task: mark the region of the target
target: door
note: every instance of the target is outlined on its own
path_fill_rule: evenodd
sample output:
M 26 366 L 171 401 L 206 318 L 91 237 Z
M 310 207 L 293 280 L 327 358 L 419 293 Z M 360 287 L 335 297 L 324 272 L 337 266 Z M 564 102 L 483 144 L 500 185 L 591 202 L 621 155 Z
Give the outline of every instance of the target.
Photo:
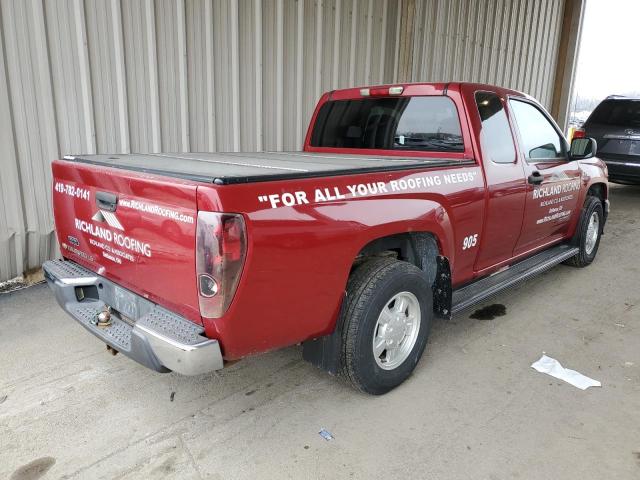
M 578 202 L 581 185 L 581 171 L 577 161 L 569 161 L 567 142 L 556 125 L 541 107 L 534 103 L 523 99 L 510 98 L 509 103 L 510 110 L 517 126 L 520 154 L 524 160 L 523 164 L 527 186 L 525 211 L 522 230 L 513 255 L 519 255 L 560 240 L 567 235 L 571 217 L 579 207 Z
M 481 245 L 476 260 L 475 271 L 481 271 L 510 259 L 520 234 L 525 206 L 525 196 L 527 188 L 521 159 L 517 155 L 512 131 L 505 110 L 503 100 L 494 92 L 476 91 L 474 95 L 476 113 L 479 117 L 479 142 L 487 186 L 487 191 L 484 226 L 480 241 Z

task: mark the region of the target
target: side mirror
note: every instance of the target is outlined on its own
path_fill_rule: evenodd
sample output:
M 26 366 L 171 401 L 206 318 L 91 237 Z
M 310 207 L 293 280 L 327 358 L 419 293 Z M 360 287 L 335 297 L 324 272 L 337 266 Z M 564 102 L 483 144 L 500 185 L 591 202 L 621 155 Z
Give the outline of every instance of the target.
M 570 160 L 576 160 L 588 159 L 595 156 L 597 152 L 597 143 L 594 138 L 586 137 L 584 138 L 574 138 L 571 143 L 570 150 Z

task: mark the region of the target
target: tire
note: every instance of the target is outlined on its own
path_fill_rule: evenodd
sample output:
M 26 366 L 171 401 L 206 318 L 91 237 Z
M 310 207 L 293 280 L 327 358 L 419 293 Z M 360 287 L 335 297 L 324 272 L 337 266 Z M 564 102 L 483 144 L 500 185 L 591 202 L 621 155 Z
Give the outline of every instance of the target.
M 573 242 L 579 249 L 579 253 L 565 262 L 568 265 L 580 268 L 590 265 L 596 257 L 603 229 L 604 221 L 604 216 L 602 203 L 599 198 L 592 196 L 587 196 L 582 211 L 580 221 Z M 598 225 L 593 225 L 594 220 Z
M 396 387 L 411 375 L 425 348 L 433 315 L 431 287 L 420 269 L 409 263 L 388 258 L 376 258 L 361 265 L 352 275 L 348 283 L 346 304 L 343 310 L 343 332 L 341 356 L 341 374 L 353 387 L 368 394 L 381 395 Z M 378 355 L 374 354 L 374 341 L 377 348 Z

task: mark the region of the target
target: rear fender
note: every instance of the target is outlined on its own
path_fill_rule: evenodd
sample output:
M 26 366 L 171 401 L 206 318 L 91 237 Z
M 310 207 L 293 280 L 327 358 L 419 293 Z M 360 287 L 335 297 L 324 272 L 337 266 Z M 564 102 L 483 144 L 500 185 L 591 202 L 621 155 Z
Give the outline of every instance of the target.
M 370 207 L 375 211 L 370 213 L 372 219 L 359 219 L 362 223 L 370 225 L 361 231 L 358 242 L 359 246 L 357 254 L 366 253 L 367 249 L 379 242 L 383 242 L 402 235 L 409 235 L 428 234 L 434 238 L 440 253 L 450 258 L 454 253 L 454 240 L 453 224 L 447 209 L 437 201 L 429 199 L 384 199 L 384 212 L 376 211 L 374 204 Z M 380 222 L 381 217 L 384 217 L 384 222 Z M 410 262 L 420 266 L 417 262 Z M 405 260 L 412 261 L 406 257 Z
M 363 245 L 355 258 L 373 256 L 384 251 L 400 249 L 400 259 L 414 264 L 423 270 L 428 280 L 432 284 L 434 299 L 434 313 L 449 318 L 451 309 L 451 272 L 449 260 L 445 253 L 452 253 L 454 240 L 451 222 L 445 208 L 434 202 L 430 202 L 433 207 L 425 212 L 420 222 L 403 220 L 402 224 L 409 230 L 397 231 L 389 234 L 393 225 L 399 225 L 391 219 L 390 223 L 379 225 L 369 230 L 368 242 Z M 343 309 L 345 304 L 346 288 L 345 282 L 345 291 L 334 330 L 331 334 L 303 342 L 303 359 L 333 375 L 337 374 L 341 368 L 340 359 L 344 321 Z M 398 208 L 389 210 L 399 215 L 407 210 Z M 383 231 L 388 234 L 380 236 Z

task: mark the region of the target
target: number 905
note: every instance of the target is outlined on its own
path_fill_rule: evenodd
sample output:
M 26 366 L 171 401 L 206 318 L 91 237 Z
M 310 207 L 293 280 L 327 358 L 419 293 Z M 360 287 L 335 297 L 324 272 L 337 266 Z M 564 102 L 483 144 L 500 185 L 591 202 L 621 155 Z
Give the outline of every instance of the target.
M 471 235 L 464 238 L 463 243 L 462 249 L 465 250 L 476 246 L 477 244 L 478 234 L 473 234 L 475 235 Z

